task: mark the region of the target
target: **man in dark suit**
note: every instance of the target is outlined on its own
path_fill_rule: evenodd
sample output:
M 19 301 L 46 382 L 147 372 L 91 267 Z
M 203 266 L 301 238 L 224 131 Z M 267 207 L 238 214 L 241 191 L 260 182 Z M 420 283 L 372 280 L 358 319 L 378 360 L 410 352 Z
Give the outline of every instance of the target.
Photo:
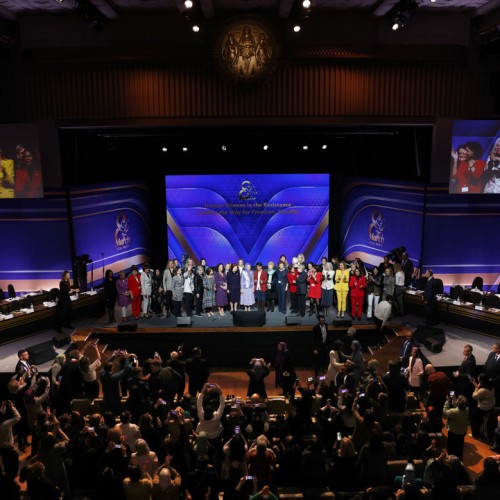
M 299 273 L 296 278 L 296 293 L 298 309 L 298 316 L 304 317 L 305 315 L 306 306 L 307 284 L 307 273 L 305 272 L 305 268 L 303 264 L 299 264 L 298 269 Z
M 458 370 L 453 372 L 456 394 L 465 396 L 467 398 L 469 405 L 469 410 L 470 412 L 475 405 L 475 401 L 472 397 L 474 387 L 470 380 L 470 379 L 475 377 L 476 373 L 476 361 L 475 357 L 472 353 L 473 349 L 472 345 L 466 344 L 463 349 L 464 358 Z
M 401 344 L 400 353 L 400 357 L 403 367 L 407 367 L 408 365 L 412 350 L 413 347 L 420 347 L 417 341 L 414 339 L 413 332 L 409 331 L 407 335 L 406 340 Z
M 433 276 L 433 270 L 428 269 L 424 275 L 427 279 L 423 295 L 425 304 L 425 308 L 426 324 L 430 326 L 436 323 L 436 319 L 435 316 L 437 300 L 436 297 L 436 284 L 435 280 Z
M 312 330 L 313 358 L 315 377 L 317 377 L 319 373 L 324 373 L 329 361 L 329 350 L 328 327 L 326 323 L 324 314 L 318 317 L 318 324 L 315 325 Z
M 178 381 L 178 385 L 175 392 L 177 396 L 178 402 L 182 399 L 184 392 L 185 385 L 186 365 L 185 361 L 181 359 L 178 351 L 174 351 L 170 353 L 170 359 L 166 362 L 166 366 L 171 368 L 180 375 L 180 379 Z
M 29 355 L 28 351 L 26 349 L 22 349 L 18 351 L 18 357 L 19 359 L 16 365 L 16 366 L 15 370 L 16 374 L 21 375 L 25 372 L 30 368 Z
M 407 251 L 402 254 L 401 268 L 404 273 L 405 277 L 405 287 L 407 287 L 411 286 L 412 282 L 413 274 L 414 270 L 414 266 L 412 262 L 409 258 Z
M 186 372 L 189 377 L 189 385 L 188 390 L 191 396 L 195 397 L 199 391 L 200 393 L 208 379 L 210 372 L 208 362 L 207 360 L 201 357 L 201 349 L 198 347 L 194 347 L 192 353 L 192 357 L 186 360 L 186 364 L 185 366 Z
M 491 381 L 494 387 L 495 394 L 496 406 L 500 406 L 500 343 L 497 342 L 493 344 L 492 349 L 484 365 L 484 371 Z

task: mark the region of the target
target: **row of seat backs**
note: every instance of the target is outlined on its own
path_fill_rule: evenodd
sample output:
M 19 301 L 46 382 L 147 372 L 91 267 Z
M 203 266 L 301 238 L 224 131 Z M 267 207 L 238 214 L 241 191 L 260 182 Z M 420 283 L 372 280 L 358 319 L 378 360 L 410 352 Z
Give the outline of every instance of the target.
M 7 289 L 8 293 L 8 296 L 6 297 L 5 293 L 0 287 L 0 300 L 4 300 L 8 297 L 9 298 L 14 298 L 16 297 L 16 293 L 13 285 L 11 284 L 9 284 Z

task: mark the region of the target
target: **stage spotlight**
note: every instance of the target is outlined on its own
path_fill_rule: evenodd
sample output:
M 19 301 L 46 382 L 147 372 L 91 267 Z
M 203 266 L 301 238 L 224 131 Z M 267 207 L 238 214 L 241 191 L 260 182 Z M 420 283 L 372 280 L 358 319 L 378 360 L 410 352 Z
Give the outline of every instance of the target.
M 227 146 L 226 145 L 222 145 L 221 147 L 222 151 L 227 151 Z
M 185 8 L 187 9 L 191 9 L 193 7 L 193 3 L 192 0 L 185 0 L 184 3 Z
M 305 151 L 309 150 L 308 149 L 308 145 L 303 145 L 302 149 Z
M 59 2 L 60 4 L 64 2 L 64 0 L 56 0 L 58 4 Z
M 294 24 L 293 31 L 296 33 L 300 32 L 301 28 L 300 25 L 296 24 L 295 26 Z
M 268 145 L 264 145 L 263 148 L 264 151 L 267 151 L 268 149 Z
M 167 152 L 168 151 L 167 147 L 162 147 L 162 152 Z
M 303 0 L 302 5 L 305 9 L 309 9 L 311 5 L 311 1 L 309 0 Z
M 196 24 L 192 26 L 192 31 L 196 33 L 197 33 L 201 30 L 200 29 L 199 25 L 196 25 Z
M 401 25 L 400 25 L 399 21 L 395 20 L 393 25 L 392 26 L 392 30 L 395 31 L 399 29 Z
M 185 152 L 189 151 L 188 150 L 188 148 L 186 147 L 182 147 L 182 151 Z
M 322 150 L 326 150 L 327 149 L 327 145 L 325 144 L 322 145 Z

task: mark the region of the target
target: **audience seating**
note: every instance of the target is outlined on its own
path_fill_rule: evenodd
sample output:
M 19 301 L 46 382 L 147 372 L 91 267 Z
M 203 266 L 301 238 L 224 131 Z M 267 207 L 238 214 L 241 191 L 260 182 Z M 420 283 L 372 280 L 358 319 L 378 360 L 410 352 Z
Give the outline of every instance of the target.
M 13 285 L 11 284 L 9 284 L 7 290 L 8 288 L 8 292 L 9 298 L 14 298 L 16 297 L 16 293 Z
M 273 397 L 268 399 L 267 406 L 267 410 L 268 414 L 282 414 L 289 410 L 290 404 L 285 401 L 284 397 Z
M 279 487 L 277 488 L 278 498 L 283 500 L 285 499 L 289 500 L 294 499 L 304 499 L 303 494 L 300 488 L 294 487 Z
M 500 309 L 500 298 L 496 295 L 488 295 L 485 301 L 485 306 L 489 308 L 493 308 Z
M 470 297 L 469 299 L 471 303 L 476 304 L 480 304 L 482 301 L 483 295 L 478 292 L 472 292 L 470 293 Z
M 463 299 L 464 294 L 464 290 L 463 286 L 459 285 L 456 285 L 450 288 L 450 297 L 455 300 L 459 300 Z
M 13 300 L 9 305 L 10 312 L 18 311 L 21 309 L 21 305 L 19 301 L 17 300 Z
M 91 414 L 94 413 L 92 406 L 92 401 L 89 399 L 73 399 L 70 404 L 70 410 L 79 412 L 81 416 L 86 416 Z
M 483 289 L 483 278 L 479 276 L 475 277 L 472 283 L 472 289 L 474 289 L 476 288 L 482 291 Z
M 388 462 L 387 467 L 387 475 L 389 480 L 392 481 L 397 476 L 401 476 L 404 474 L 405 468 L 408 463 L 408 460 L 393 460 Z M 421 478 L 423 477 L 424 469 L 424 465 L 422 459 L 418 459 L 413 461 L 416 477 Z

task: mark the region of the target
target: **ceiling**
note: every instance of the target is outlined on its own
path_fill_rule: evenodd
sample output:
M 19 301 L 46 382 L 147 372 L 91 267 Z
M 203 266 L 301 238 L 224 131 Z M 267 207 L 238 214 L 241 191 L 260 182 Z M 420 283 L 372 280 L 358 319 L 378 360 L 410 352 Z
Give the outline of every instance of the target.
M 248 11 L 277 10 L 283 18 L 288 16 L 295 0 L 199 0 L 201 10 L 207 18 L 223 11 Z M 184 11 L 183 0 L 84 0 L 90 2 L 108 18 L 118 17 L 124 11 Z M 0 17 L 15 20 L 18 16 L 38 12 L 51 12 L 55 13 L 75 10 L 78 2 L 74 0 L 0 0 Z M 420 8 L 434 12 L 468 12 L 472 17 L 484 15 L 500 7 L 500 0 L 416 0 Z M 311 9 L 325 9 L 342 11 L 363 9 L 371 11 L 374 16 L 382 16 L 396 4 L 399 0 L 311 0 Z

